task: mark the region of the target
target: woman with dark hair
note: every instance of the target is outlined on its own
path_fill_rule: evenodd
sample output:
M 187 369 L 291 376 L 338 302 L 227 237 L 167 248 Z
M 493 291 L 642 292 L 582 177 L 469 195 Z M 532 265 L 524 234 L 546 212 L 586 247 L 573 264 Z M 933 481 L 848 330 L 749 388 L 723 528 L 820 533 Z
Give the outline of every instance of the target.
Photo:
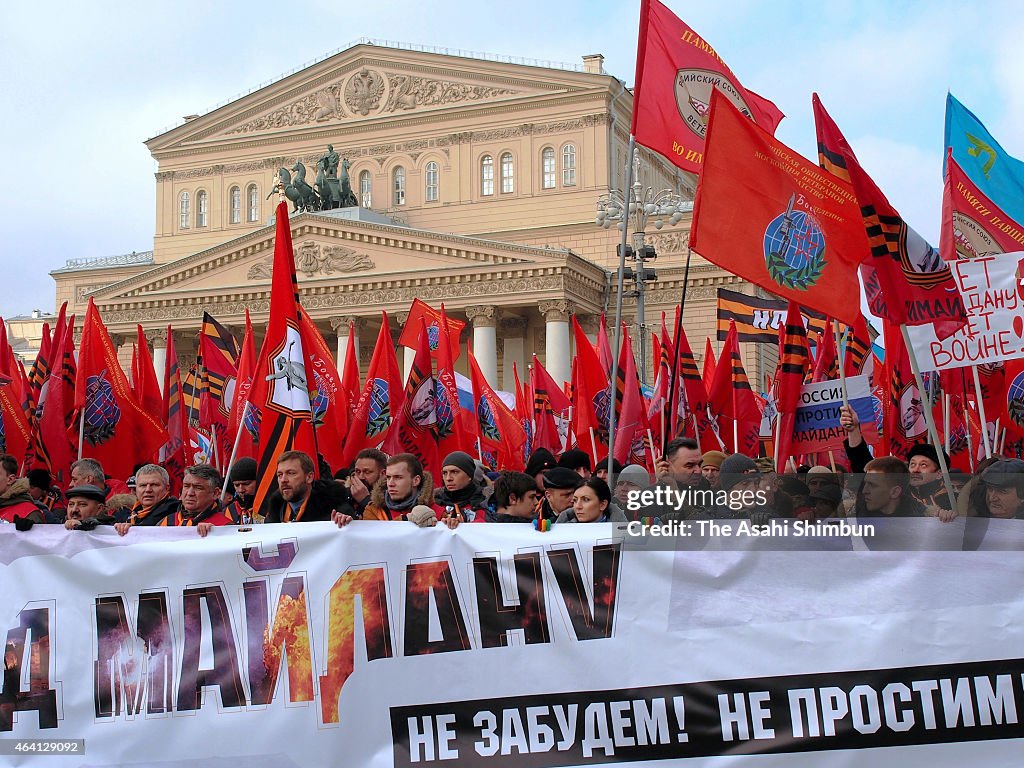
M 592 476 L 576 489 L 573 495 L 573 505 L 559 515 L 555 522 L 560 523 L 621 522 L 627 522 L 627 518 L 621 510 L 611 504 L 612 497 L 608 484 L 602 479 Z

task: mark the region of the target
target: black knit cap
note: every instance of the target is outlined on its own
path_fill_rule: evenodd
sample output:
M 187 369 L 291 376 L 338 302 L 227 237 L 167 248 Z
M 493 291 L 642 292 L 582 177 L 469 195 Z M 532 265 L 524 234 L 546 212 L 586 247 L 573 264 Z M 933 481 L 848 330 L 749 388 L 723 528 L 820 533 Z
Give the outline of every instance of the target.
M 229 475 L 230 482 L 242 482 L 255 481 L 257 478 L 257 463 L 254 458 L 244 457 L 237 460 L 231 468 Z
M 548 450 L 544 448 L 537 448 L 530 456 L 525 468 L 524 472 L 532 477 L 543 471 L 556 467 L 557 463 L 553 454 Z

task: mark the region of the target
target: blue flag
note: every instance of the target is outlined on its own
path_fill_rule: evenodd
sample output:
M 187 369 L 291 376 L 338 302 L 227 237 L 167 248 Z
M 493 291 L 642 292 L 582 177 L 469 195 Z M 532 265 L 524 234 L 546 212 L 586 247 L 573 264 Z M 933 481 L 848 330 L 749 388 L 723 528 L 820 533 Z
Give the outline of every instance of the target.
M 1018 221 L 1024 221 L 1024 163 L 1006 153 L 977 117 L 964 106 L 951 94 L 947 94 L 945 122 L 945 146 L 953 149 L 953 157 L 974 184 L 1009 216 Z

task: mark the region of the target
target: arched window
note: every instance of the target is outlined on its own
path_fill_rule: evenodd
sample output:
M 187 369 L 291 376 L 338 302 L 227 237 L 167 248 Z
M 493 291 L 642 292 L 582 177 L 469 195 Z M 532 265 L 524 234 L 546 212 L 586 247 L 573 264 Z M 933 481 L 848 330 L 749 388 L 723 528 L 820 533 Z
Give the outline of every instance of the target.
M 196 227 L 206 227 L 208 219 L 208 196 L 206 191 L 198 191 L 196 199 Z
M 368 209 L 372 207 L 372 183 L 370 171 L 366 170 L 359 173 L 359 189 L 360 205 L 364 208 Z
M 179 201 L 179 225 L 180 229 L 186 229 L 190 228 L 190 194 L 186 191 L 180 192 Z
M 425 167 L 425 202 L 436 202 L 439 198 L 439 170 L 438 163 L 434 161 L 429 161 Z
M 247 187 L 246 195 L 247 199 L 247 221 L 251 223 L 258 222 L 259 218 L 260 201 L 257 186 L 254 184 Z
M 234 186 L 229 189 L 229 201 L 230 215 L 229 220 L 231 224 L 237 224 L 241 222 L 241 207 L 242 201 L 240 187 Z
M 510 193 L 514 192 L 514 163 L 512 154 L 508 152 L 502 154 L 500 159 L 501 179 L 501 193 Z
M 405 205 L 406 199 L 406 180 L 404 168 L 398 165 L 393 172 L 393 201 L 395 206 Z
M 576 147 L 572 144 L 567 144 L 563 147 L 562 154 L 562 186 L 576 186 Z
M 550 147 L 545 147 L 542 152 L 542 187 L 545 189 L 553 189 L 556 185 L 556 178 L 555 155 L 554 149 Z
M 486 196 L 494 195 L 494 161 L 492 155 L 484 155 L 481 159 L 481 195 Z

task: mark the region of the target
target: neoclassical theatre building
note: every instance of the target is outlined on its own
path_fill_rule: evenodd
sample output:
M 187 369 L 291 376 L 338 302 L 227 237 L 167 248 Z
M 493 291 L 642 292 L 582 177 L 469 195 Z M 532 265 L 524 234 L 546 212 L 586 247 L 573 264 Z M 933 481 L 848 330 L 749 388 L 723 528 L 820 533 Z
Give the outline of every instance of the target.
M 278 170 L 312 183 L 329 144 L 346 165 L 359 206 L 293 214 L 290 218 L 302 302 L 343 362 L 350 320 L 355 323 L 359 364 L 364 376 L 385 309 L 395 338 L 415 296 L 464 320 L 482 369 L 493 385 L 511 390 L 513 362 L 523 375 L 534 352 L 558 381 L 568 380 L 573 352 L 569 321 L 574 314 L 593 339 L 602 310 L 614 318 L 618 231 L 595 225 L 596 202 L 611 187 L 622 187 L 632 95 L 623 82 L 605 72 L 601 55 L 585 56 L 578 68 L 468 57 L 438 51 L 358 44 L 146 141 L 157 163 L 155 232 L 151 251 L 94 260 L 73 260 L 54 272 L 57 299 L 81 317 L 91 296 L 126 359 L 140 323 L 154 347 L 155 364 L 162 371 L 167 324 L 173 325 L 178 355 L 185 364 L 195 357 L 197 333 L 205 310 L 240 335 L 248 307 L 260 340 L 268 315 Z M 647 234 L 657 251 L 657 278 L 645 294 L 647 326 L 658 329 L 662 310 L 671 313 L 682 290 L 689 216 L 678 225 Z M 716 288 L 754 292 L 750 285 L 695 256 L 691 265 L 685 323 L 694 351 L 702 356 L 705 336 L 714 333 Z M 694 180 L 655 154 L 641 150 L 640 179 L 645 186 L 672 189 L 692 200 Z M 631 294 L 623 299 L 626 322 L 636 323 L 637 303 Z M 766 368 L 752 351 L 746 363 L 752 380 Z

